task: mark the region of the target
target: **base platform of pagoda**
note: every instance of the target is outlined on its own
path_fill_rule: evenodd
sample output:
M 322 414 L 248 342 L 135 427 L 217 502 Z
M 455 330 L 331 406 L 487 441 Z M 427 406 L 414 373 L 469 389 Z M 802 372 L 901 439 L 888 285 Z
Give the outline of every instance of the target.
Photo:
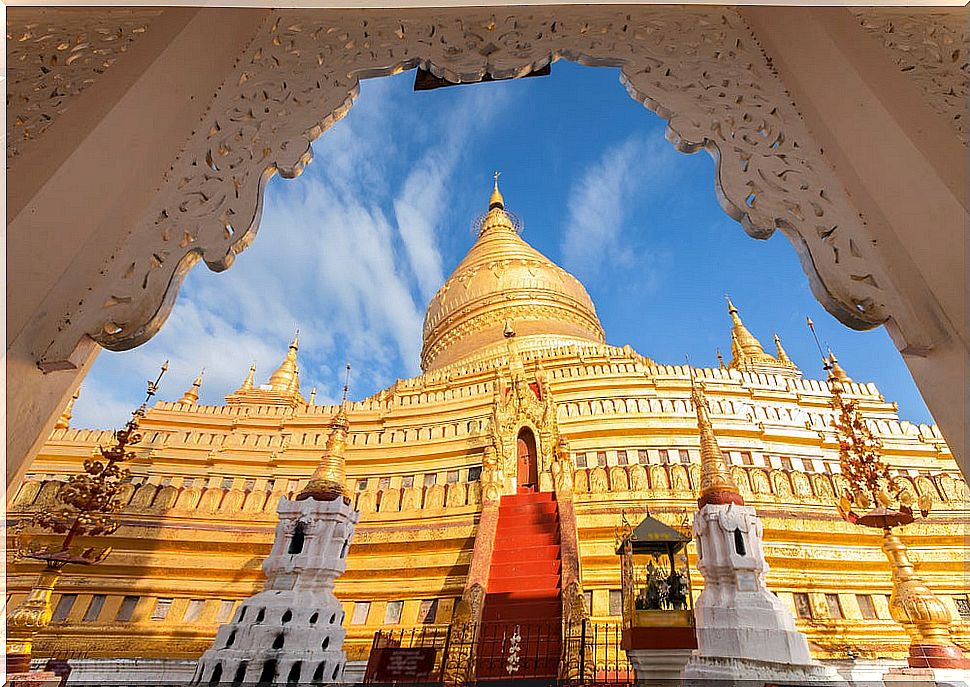
M 685 687 L 709 687 L 715 684 L 719 687 L 762 687 L 768 685 L 781 687 L 789 685 L 803 687 L 840 686 L 844 687 L 846 681 L 832 668 L 818 663 L 799 665 L 749 659 L 716 657 L 703 657 L 694 655 L 686 666 L 682 683 Z

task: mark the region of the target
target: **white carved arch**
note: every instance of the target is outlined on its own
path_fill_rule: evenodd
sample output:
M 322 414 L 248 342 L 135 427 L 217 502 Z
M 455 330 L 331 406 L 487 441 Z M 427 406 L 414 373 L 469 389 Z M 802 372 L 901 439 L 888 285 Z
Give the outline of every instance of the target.
M 889 282 L 871 248 L 867 229 L 741 17 L 732 8 L 576 7 L 567 12 L 524 7 L 399 12 L 393 20 L 386 12 L 279 10 L 272 13 L 215 96 L 205 119 L 182 149 L 165 186 L 160 189 L 150 212 L 88 282 L 94 286 L 74 308 L 54 319 L 46 349 L 35 352 L 45 368 L 67 359 L 85 333 L 106 348 L 124 351 L 153 337 L 167 317 L 186 273 L 201 259 L 216 272 L 230 267 L 236 255 L 251 244 L 258 228 L 265 184 L 276 172 L 290 179 L 299 175 L 311 157 L 310 143 L 347 112 L 358 92 L 359 79 L 394 73 L 420 65 L 451 81 L 478 81 L 487 73 L 496 77 L 519 76 L 561 57 L 591 66 L 619 66 L 629 93 L 668 121 L 668 139 L 682 152 L 708 151 L 717 162 L 716 191 L 722 207 L 755 238 L 768 238 L 777 227 L 793 242 L 817 298 L 834 315 L 850 327 L 869 328 L 883 322 L 894 312 L 895 296 L 882 287 Z M 97 317 L 78 317 L 81 309 Z

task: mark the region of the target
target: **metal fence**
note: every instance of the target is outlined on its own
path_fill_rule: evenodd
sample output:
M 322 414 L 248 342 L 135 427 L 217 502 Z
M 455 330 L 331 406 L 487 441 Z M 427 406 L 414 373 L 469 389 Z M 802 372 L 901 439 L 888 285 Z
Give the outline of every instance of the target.
M 595 623 L 587 620 L 564 628 L 559 622 L 516 623 L 486 622 L 460 629 L 449 626 L 433 626 L 380 630 L 375 635 L 364 679 L 365 683 L 428 684 L 487 683 L 498 680 L 550 680 L 574 686 L 626 685 L 635 683 L 635 674 L 622 647 L 622 627 L 615 623 Z M 387 672 L 390 659 L 396 661 L 392 672 Z

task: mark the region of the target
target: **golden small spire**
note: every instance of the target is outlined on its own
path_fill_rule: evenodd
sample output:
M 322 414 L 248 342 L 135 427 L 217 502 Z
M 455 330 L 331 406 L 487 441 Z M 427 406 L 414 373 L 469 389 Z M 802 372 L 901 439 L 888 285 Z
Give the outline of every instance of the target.
M 739 505 L 745 504 L 738 488 L 731 475 L 715 436 L 709 414 L 709 405 L 703 390 L 703 384 L 695 380 L 691 369 L 691 399 L 695 408 L 700 436 L 701 461 L 700 494 L 698 501 L 699 509 L 708 504 L 735 503 Z
M 349 494 L 346 487 L 346 463 L 344 454 L 349 428 L 349 423 L 346 410 L 351 366 L 346 364 L 346 378 L 341 405 L 330 425 L 331 429 L 324 452 L 307 486 L 297 495 L 296 500 L 314 499 L 320 501 L 331 501 L 342 498 L 349 503 Z
M 829 378 L 841 382 L 851 382 L 851 379 L 840 365 L 834 353 L 830 348 L 828 350 Z
M 310 394 L 309 399 L 307 404 L 311 406 L 315 404 L 315 397 L 317 392 L 317 388 L 313 387 Z
M 69 429 L 74 403 L 78 399 L 80 391 L 79 387 L 72 396 L 56 423 L 54 427 L 56 429 Z
M 191 386 L 177 402 L 181 404 L 194 404 L 198 401 L 199 395 L 199 390 L 201 386 L 205 370 L 203 368 L 193 382 Z
M 489 211 L 496 208 L 500 209 L 504 209 L 504 199 L 499 189 L 498 183 L 498 179 L 501 173 L 497 170 L 494 174 L 494 186 L 493 191 L 489 200 Z
M 718 360 L 719 364 L 719 369 L 723 370 L 727 369 L 721 352 L 719 349 L 716 349 L 716 356 Z
M 297 393 L 299 390 L 299 373 L 297 363 L 298 342 L 299 330 L 297 330 L 292 341 L 289 346 L 285 359 L 273 374 L 269 378 L 268 383 L 273 391 L 288 393 Z
M 750 332 L 743 323 L 736 308 L 730 298 L 726 296 L 728 309 L 732 322 L 732 352 L 736 358 L 757 358 L 766 356 L 763 348 L 759 341 Z M 737 355 L 740 351 L 741 355 Z
M 241 387 L 237 390 L 236 394 L 243 391 L 250 390 L 254 388 L 254 378 L 256 370 L 256 362 L 254 361 L 250 366 L 248 374 Z
M 789 357 L 787 353 L 782 346 L 780 339 L 776 332 L 774 335 L 774 341 L 776 348 L 777 355 L 776 356 L 780 363 L 794 367 L 794 364 Z

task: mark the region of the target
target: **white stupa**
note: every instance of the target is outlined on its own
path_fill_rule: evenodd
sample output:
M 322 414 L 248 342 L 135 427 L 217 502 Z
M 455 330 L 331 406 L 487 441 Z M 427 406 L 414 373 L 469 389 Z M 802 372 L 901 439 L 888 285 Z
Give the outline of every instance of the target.
M 311 481 L 294 500 L 282 498 L 278 507 L 279 521 L 272 550 L 263 565 L 267 580 L 264 590 L 243 602 L 231 622 L 219 628 L 213 646 L 201 656 L 192 684 L 236 683 L 305 684 L 342 682 L 345 665 L 343 610 L 333 592 L 335 580 L 345 571 L 347 554 L 359 515 L 353 508 L 347 494 L 343 451 L 349 426 L 343 405 L 333 420 L 325 451 Z

